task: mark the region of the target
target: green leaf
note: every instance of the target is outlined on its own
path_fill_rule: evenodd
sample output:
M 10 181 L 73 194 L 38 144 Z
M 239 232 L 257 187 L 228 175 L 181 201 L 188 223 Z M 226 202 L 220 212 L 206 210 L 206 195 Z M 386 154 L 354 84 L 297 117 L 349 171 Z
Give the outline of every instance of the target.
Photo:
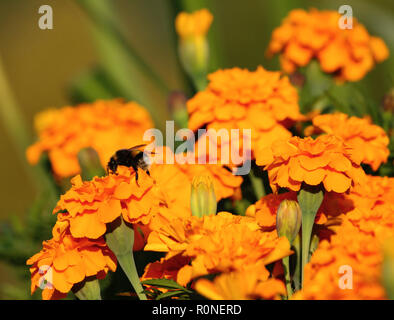
M 184 291 L 180 290 L 176 290 L 174 291 L 170 291 L 163 293 L 159 294 L 156 298 L 156 300 L 160 300 L 166 298 L 177 296 L 184 294 Z
M 162 288 L 171 289 L 177 289 L 181 290 L 185 292 L 191 292 L 185 288 L 177 283 L 176 281 L 169 279 L 150 279 L 142 282 L 143 285 L 149 285 L 158 287 Z

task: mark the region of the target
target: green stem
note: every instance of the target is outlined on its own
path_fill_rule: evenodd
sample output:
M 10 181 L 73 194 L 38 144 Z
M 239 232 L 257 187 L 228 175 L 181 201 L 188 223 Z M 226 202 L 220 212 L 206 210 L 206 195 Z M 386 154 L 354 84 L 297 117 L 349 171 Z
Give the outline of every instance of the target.
M 242 200 L 236 200 L 234 204 L 235 210 L 238 215 L 245 216 L 245 214 L 247 209 L 251 204 L 248 200 L 244 199 L 240 199 Z
M 144 290 L 141 284 L 136 267 L 134 259 L 133 253 L 128 253 L 130 254 L 121 255 L 117 255 L 117 259 L 119 263 L 133 287 L 138 296 L 140 300 L 147 300 L 145 293 L 143 293 Z
M 100 287 L 99 282 L 97 278 L 93 279 L 84 281 L 81 288 L 78 289 L 75 293 L 76 297 L 80 300 L 102 300 L 100 292 Z
M 293 277 L 294 286 L 296 291 L 300 290 L 301 288 L 301 271 L 302 267 L 301 260 L 301 241 L 300 232 L 295 239 L 293 243 L 293 247 L 295 252 L 296 261 L 296 265 Z
M 302 279 L 301 283 L 304 284 L 304 271 L 305 267 L 309 260 L 309 254 L 310 242 L 314 221 L 315 217 L 311 215 L 304 215 L 303 213 L 302 220 L 302 250 L 301 248 L 302 256 L 302 260 L 301 279 Z
M 263 183 L 262 179 L 258 177 L 254 174 L 253 170 L 250 170 L 249 177 L 251 181 L 252 186 L 257 200 L 260 200 L 264 195 L 265 197 L 265 192 Z
M 309 260 L 309 255 L 310 241 L 315 218 L 318 210 L 323 200 L 323 190 L 318 186 L 310 186 L 304 184 L 299 192 L 297 197 L 302 213 L 302 251 L 301 249 L 302 256 L 301 283 L 304 284 L 304 271 L 305 267 Z
M 132 227 L 133 226 L 129 226 L 124 222 L 122 216 L 107 225 L 107 231 L 105 238 L 107 244 L 111 251 L 115 254 L 117 259 L 119 263 L 134 289 L 138 296 L 140 300 L 147 300 L 147 298 L 143 291 L 140 281 L 135 263 L 133 254 L 134 236 L 134 231 Z
M 202 91 L 207 87 L 208 83 L 206 76 L 206 74 L 202 75 L 196 76 L 193 77 L 193 82 L 197 90 L 198 91 Z
M 284 270 L 285 280 L 287 292 L 287 299 L 290 299 L 293 293 L 291 282 L 290 267 L 290 263 L 289 256 L 288 256 L 282 259 L 282 261 Z
M 81 169 L 81 175 L 83 179 L 83 180 L 87 181 L 91 180 L 96 176 L 101 176 L 105 175 L 105 171 L 101 164 L 99 157 L 96 151 L 92 148 L 83 148 L 78 154 L 78 158 Z

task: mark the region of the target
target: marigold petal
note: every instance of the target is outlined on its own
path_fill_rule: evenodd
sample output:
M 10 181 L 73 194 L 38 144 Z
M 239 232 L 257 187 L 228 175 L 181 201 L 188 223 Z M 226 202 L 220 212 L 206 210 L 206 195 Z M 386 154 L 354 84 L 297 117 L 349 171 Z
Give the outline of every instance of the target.
M 331 171 L 327 171 L 327 174 L 323 182 L 326 190 L 330 192 L 331 191 L 337 192 L 338 193 L 342 193 L 346 191 L 350 188 L 351 184 L 351 179 L 344 174 L 342 173 Z

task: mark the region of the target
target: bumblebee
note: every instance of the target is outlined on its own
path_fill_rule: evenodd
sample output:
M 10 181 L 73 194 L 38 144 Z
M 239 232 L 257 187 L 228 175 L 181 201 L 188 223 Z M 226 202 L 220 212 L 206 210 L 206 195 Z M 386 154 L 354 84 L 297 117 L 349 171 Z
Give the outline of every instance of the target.
M 107 165 L 107 174 L 111 173 L 116 174 L 118 166 L 124 166 L 133 168 L 136 174 L 136 181 L 138 181 L 138 167 L 145 171 L 149 174 L 148 170 L 149 166 L 144 160 L 144 150 L 140 150 L 147 145 L 145 144 L 142 145 L 138 145 L 128 149 L 121 149 L 117 151 L 110 159 Z

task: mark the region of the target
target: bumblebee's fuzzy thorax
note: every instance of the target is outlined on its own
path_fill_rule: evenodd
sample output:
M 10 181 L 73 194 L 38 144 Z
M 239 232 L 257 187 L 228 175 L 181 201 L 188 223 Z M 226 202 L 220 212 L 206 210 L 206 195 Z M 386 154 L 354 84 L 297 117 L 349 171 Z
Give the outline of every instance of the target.
M 136 173 L 137 177 L 136 178 L 138 181 L 138 167 L 145 171 L 149 174 L 148 170 L 149 166 L 144 160 L 144 152 L 138 149 L 143 146 L 137 146 L 129 149 L 121 149 L 117 151 L 110 159 L 107 165 L 107 172 L 115 174 L 117 170 L 118 166 L 132 167 Z

